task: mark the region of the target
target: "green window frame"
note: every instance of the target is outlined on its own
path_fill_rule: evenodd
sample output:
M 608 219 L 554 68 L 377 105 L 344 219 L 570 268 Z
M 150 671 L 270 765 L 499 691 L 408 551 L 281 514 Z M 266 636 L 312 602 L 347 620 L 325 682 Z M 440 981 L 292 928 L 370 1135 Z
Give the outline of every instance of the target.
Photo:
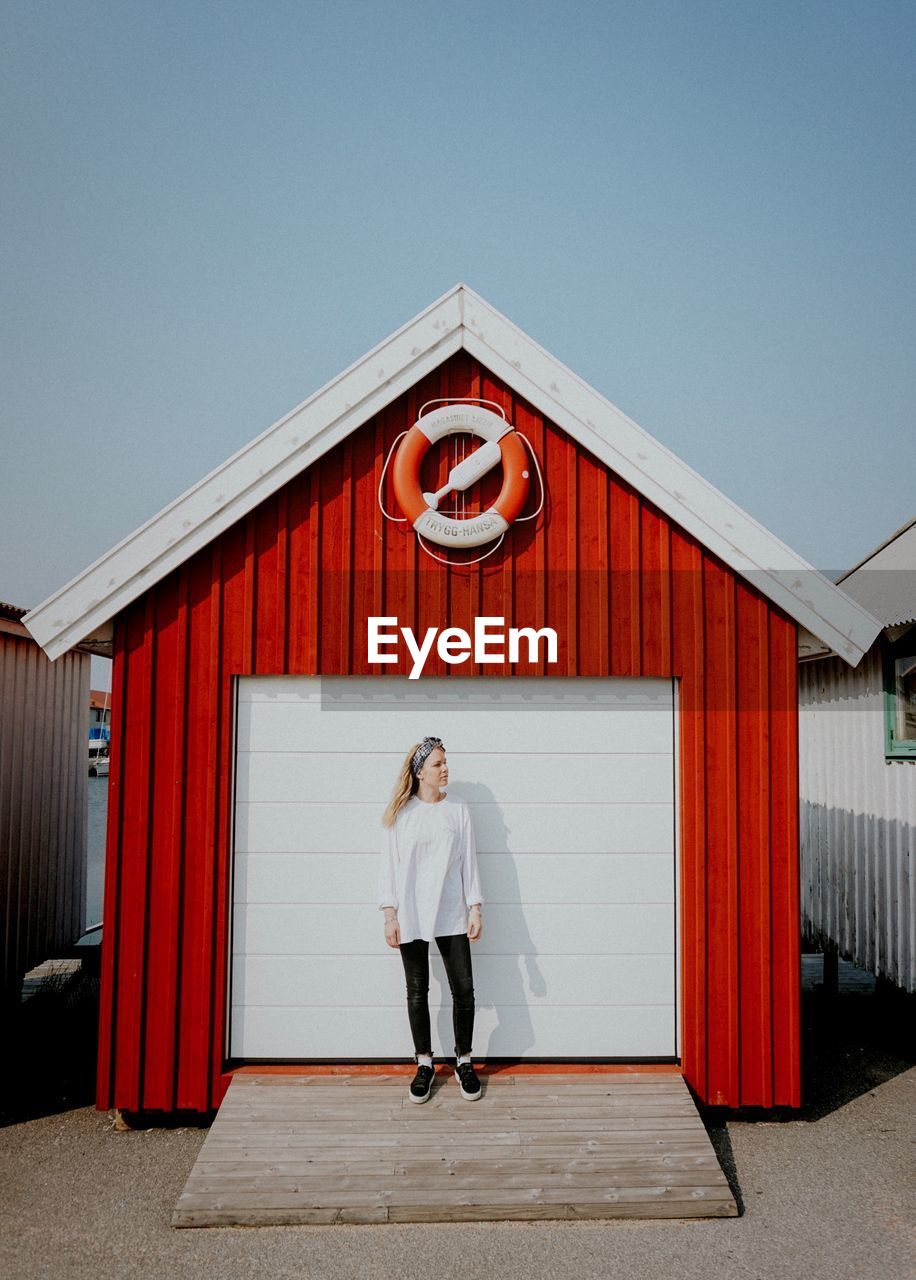
M 893 642 L 883 639 L 884 706 L 885 714 L 885 755 L 887 759 L 916 760 L 916 626 Z

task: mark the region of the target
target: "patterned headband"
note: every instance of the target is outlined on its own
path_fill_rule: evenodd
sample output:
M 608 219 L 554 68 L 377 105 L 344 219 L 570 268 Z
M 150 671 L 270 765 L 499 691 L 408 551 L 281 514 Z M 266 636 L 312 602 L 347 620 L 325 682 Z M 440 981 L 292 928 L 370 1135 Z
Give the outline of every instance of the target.
M 418 776 L 419 772 L 430 753 L 437 747 L 441 747 L 443 744 L 441 739 L 437 737 L 427 736 L 417 749 L 414 754 L 411 761 L 411 769 L 415 776 Z

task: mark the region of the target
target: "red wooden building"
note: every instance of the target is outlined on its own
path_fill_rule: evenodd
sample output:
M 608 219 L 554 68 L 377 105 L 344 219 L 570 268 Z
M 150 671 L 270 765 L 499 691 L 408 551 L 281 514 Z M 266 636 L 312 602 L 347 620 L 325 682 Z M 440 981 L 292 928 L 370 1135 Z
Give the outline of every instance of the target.
M 465 286 L 458 285 L 25 617 L 25 623 L 52 658 L 87 640 L 112 647 L 113 681 L 98 1108 L 212 1110 L 242 1063 L 388 1062 L 411 1057 L 397 955 L 385 948 L 374 894 L 378 819 L 406 749 L 428 731 L 445 738 L 454 787 L 473 808 L 485 894 L 485 933 L 475 952 L 475 1060 L 676 1063 L 700 1100 L 733 1107 L 801 1104 L 796 656 L 807 632 L 855 666 L 881 624 Z M 393 444 L 434 404 L 486 403 L 524 437 L 534 466 L 524 507 L 499 544 L 452 551 L 419 540 L 382 472 Z M 516 660 L 448 662 L 433 646 L 416 680 L 404 642 L 390 648 L 396 663 L 372 662 L 368 619 L 389 618 L 391 628 L 473 628 L 482 617 L 556 633 L 556 653 L 522 646 Z M 435 491 L 478 442 L 456 433 L 429 448 L 419 479 Z M 456 519 L 491 507 L 501 490 L 498 467 L 452 499 Z M 435 1016 L 447 1052 L 447 999 Z

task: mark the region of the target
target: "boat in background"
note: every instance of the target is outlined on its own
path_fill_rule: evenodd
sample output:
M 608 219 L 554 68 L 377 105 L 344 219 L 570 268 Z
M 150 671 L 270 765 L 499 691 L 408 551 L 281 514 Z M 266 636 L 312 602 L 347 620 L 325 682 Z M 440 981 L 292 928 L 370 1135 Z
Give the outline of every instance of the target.
M 110 744 L 110 728 L 107 722 L 109 691 L 105 690 L 101 708 L 98 704 L 98 693 L 90 690 L 90 714 L 100 713 L 99 721 L 89 724 L 89 777 L 109 776 Z
M 100 737 L 89 740 L 89 777 L 99 777 L 108 775 L 110 762 L 109 743 Z

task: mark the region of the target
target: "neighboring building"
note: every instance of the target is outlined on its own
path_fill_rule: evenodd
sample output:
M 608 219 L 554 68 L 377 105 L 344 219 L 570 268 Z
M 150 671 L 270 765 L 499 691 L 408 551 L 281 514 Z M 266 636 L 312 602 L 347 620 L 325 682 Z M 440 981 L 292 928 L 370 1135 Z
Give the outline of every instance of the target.
M 0 602 L 0 927 L 0 987 L 5 1002 L 18 1001 L 23 974 L 61 949 L 69 947 L 84 933 L 88 827 L 88 726 L 90 653 L 79 644 L 52 662 L 20 620 L 27 610 Z
M 466 287 L 456 286 L 29 614 L 25 622 L 53 658 L 90 635 L 113 653 L 112 741 L 97 1107 L 208 1111 L 220 1103 L 236 1066 L 253 1062 L 387 1062 L 412 1059 L 399 955 L 385 947 L 375 893 L 381 814 L 407 748 L 429 732 L 445 739 L 453 789 L 472 808 L 487 906 L 484 936 L 475 950 L 475 1056 L 491 1060 L 673 1062 L 706 1103 L 771 1107 L 801 1104 L 797 631 L 801 625 L 854 665 L 881 629 L 876 619 Z M 404 637 L 449 626 L 448 642 L 460 647 L 482 617 L 556 634 L 556 647 L 490 657 L 435 648 L 416 680 Z M 463 455 L 469 421 L 503 463 L 463 491 L 463 461 L 480 468 L 494 452 Z M 394 619 L 396 647 L 374 653 L 369 618 Z M 434 1014 L 438 1047 L 451 1052 L 448 992 Z M 433 1005 L 445 981 L 434 949 Z M 447 542 L 473 549 L 456 562 Z
M 111 720 L 110 691 L 90 690 L 89 735 L 90 739 L 99 738 L 110 741 L 110 724 Z
M 799 727 L 802 902 L 807 938 L 829 949 L 832 943 L 842 956 L 911 992 L 916 991 L 916 614 L 916 519 L 909 522 L 837 580 L 842 589 L 884 624 L 862 662 L 853 668 L 807 636 L 802 638 L 799 675 L 800 721 Z

